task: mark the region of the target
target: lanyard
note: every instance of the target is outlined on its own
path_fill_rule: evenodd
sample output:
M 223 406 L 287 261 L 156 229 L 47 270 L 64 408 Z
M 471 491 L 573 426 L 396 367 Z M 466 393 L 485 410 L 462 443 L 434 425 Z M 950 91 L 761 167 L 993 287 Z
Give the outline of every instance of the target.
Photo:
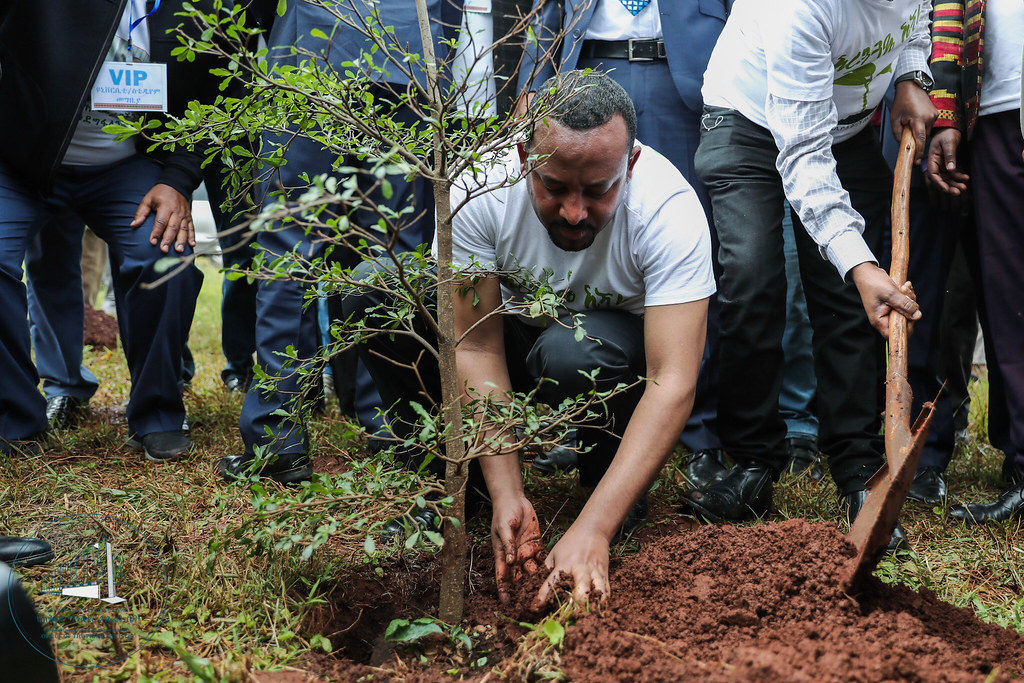
M 132 15 L 134 8 L 134 0 L 128 0 L 129 6 L 129 25 L 128 40 L 129 44 L 128 63 L 133 63 L 133 54 L 132 33 L 137 26 L 143 21 L 158 11 L 162 0 L 156 0 L 153 10 L 136 20 L 132 21 Z

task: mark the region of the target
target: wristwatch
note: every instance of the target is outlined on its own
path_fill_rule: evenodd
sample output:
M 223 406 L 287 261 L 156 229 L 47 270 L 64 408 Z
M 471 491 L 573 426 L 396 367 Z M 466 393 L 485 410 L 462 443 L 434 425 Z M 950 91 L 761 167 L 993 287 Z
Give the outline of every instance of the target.
M 934 81 L 930 75 L 923 71 L 918 70 L 906 73 L 896 78 L 894 83 L 898 84 L 905 81 L 911 81 L 927 93 L 931 92 L 934 86 Z

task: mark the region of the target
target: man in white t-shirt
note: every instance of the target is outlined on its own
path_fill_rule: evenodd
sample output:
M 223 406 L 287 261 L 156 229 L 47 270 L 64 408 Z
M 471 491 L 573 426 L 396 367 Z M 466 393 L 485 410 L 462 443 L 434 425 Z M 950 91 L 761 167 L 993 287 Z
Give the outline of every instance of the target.
M 886 334 L 888 313 L 894 309 L 912 318 L 920 316 L 908 285 L 902 293 L 876 263 L 889 209 L 892 178 L 868 122 L 893 77 L 898 81 L 893 117 L 894 133 L 910 125 L 918 140 L 918 159 L 936 113 L 926 92 L 932 80 L 928 71 L 930 2 L 926 0 L 738 0 L 710 60 L 703 87 L 705 109 L 701 142 L 695 161 L 698 174 L 710 191 L 720 244 L 721 360 L 719 425 L 725 449 L 739 465 L 722 481 L 687 494 L 686 505 L 699 516 L 713 522 L 738 521 L 765 514 L 771 506 L 771 487 L 785 463 L 785 424 L 777 409 L 783 365 L 782 342 L 786 283 L 783 254 L 782 219 L 784 200 L 793 207 L 801 274 L 814 334 L 821 446 L 851 520 L 863 505 L 865 482 L 883 463 L 883 444 L 879 434 L 885 361 L 882 340 L 871 326 Z M 896 529 L 892 546 L 902 543 L 902 529 Z
M 455 301 L 456 336 L 471 330 L 456 349 L 460 380 L 470 391 L 500 399 L 511 390 L 530 391 L 540 383 L 538 399 L 554 407 L 564 398 L 587 393 L 593 385 L 581 372 L 597 371 L 599 391 L 645 377 L 649 380 L 607 402 L 610 431 L 586 424 L 580 428 L 580 482 L 590 497 L 577 519 L 548 555 L 546 566 L 552 571 L 537 600 L 545 603 L 559 574 L 573 577 L 578 600 L 593 591 L 607 597 L 609 544 L 623 525 L 632 526 L 646 514 L 641 499 L 675 445 L 691 410 L 704 342 L 708 298 L 714 293 L 709 228 L 698 198 L 673 165 L 655 151 L 634 141 L 636 115 L 627 93 L 607 75 L 574 71 L 546 82 L 541 93 L 558 84 L 560 93 L 572 93 L 520 148 L 517 156 L 479 176 L 463 176 L 452 187 L 452 207 L 459 207 L 469 192 L 473 194 L 452 220 L 454 264 L 471 269 L 477 278 L 472 290 Z M 542 541 L 537 517 L 524 492 L 517 452 L 504 452 L 478 460 L 493 506 L 492 535 L 500 593 L 507 598 L 514 569 L 534 570 Z M 436 367 L 419 366 L 418 378 L 397 363 L 414 363 L 423 351 L 409 336 L 379 336 L 369 341 L 362 355 L 381 392 L 396 432 L 416 421 L 408 402 L 418 398 L 421 377 L 431 395 L 440 396 Z M 481 320 L 499 306 L 522 313 L 523 288 L 542 280 L 564 295 L 565 313 L 577 313 L 588 336 L 577 342 L 572 328 L 528 315 L 508 314 Z M 345 299 L 345 316 L 364 317 L 381 305 L 381 294 L 369 290 Z

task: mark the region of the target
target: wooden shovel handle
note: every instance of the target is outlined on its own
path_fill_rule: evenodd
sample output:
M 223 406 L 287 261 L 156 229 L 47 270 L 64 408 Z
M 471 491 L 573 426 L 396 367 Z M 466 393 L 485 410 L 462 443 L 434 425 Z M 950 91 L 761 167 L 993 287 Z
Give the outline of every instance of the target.
M 892 257 L 890 276 L 897 286 L 902 286 L 907 280 L 909 261 L 909 205 L 910 183 L 916 149 L 916 142 L 912 131 L 908 125 L 903 131 L 900 151 L 895 170 L 891 212 L 892 234 Z M 911 398 L 908 386 L 905 392 L 907 378 L 908 356 L 907 348 L 908 338 L 908 321 L 900 312 L 892 311 L 889 315 L 889 356 L 886 401 L 886 430 L 887 440 L 898 425 L 909 432 L 911 417 Z

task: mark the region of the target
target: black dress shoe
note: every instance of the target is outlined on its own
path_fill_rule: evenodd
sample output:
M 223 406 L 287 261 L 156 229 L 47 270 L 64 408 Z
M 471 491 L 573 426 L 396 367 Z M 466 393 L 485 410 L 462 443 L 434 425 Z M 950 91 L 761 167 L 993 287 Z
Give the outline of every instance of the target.
M 791 437 L 786 439 L 786 446 L 788 454 L 788 462 L 787 469 L 791 474 L 800 475 L 805 473 L 813 481 L 820 481 L 823 477 L 823 471 L 820 465 L 819 452 L 815 440 L 799 437 Z
M 942 468 L 928 466 L 919 468 L 909 489 L 908 498 L 929 505 L 940 505 L 946 497 L 947 489 Z
M 552 473 L 560 471 L 568 471 L 576 468 L 578 464 L 578 453 L 572 448 L 560 445 L 556 445 L 533 459 L 531 463 L 531 467 L 536 470 L 545 473 Z
M 683 475 L 692 487 L 699 488 L 720 480 L 728 474 L 729 470 L 724 458 L 724 452 L 720 449 L 708 449 L 695 452 L 689 455 L 683 469 Z
M 762 465 L 746 466 L 737 464 L 725 477 L 704 487 L 686 492 L 683 499 L 683 504 L 699 517 L 713 523 L 740 522 L 761 517 L 768 513 L 772 503 L 773 473 L 771 469 Z
M 860 511 L 868 495 L 868 490 L 860 490 L 846 493 L 842 498 L 841 506 L 845 511 L 848 523 L 852 525 Z M 905 530 L 898 521 L 892 533 L 890 540 L 886 549 L 886 554 L 892 554 L 907 548 L 907 542 Z
M 217 463 L 217 468 L 222 477 L 230 481 L 240 477 L 248 477 L 255 473 L 261 478 L 267 478 L 282 484 L 296 484 L 310 479 L 313 472 L 312 464 L 307 453 L 270 456 L 265 463 L 257 469 L 256 458 L 251 454 L 236 455 L 223 458 Z
M 132 436 L 127 443 L 133 449 L 142 451 L 147 459 L 153 462 L 162 463 L 177 461 L 183 456 L 194 450 L 194 445 L 184 429 L 162 432 L 153 432 L 140 438 Z
M 27 567 L 47 562 L 55 556 L 49 543 L 42 539 L 36 538 L 27 538 L 4 536 L 0 536 L 0 561 L 11 566 Z
M 958 504 L 952 507 L 949 512 L 951 518 L 969 524 L 977 524 L 992 521 L 1003 521 L 1024 516 L 1024 481 L 1005 490 L 992 504 L 976 503 Z
M 626 517 L 610 543 L 612 546 L 619 543 L 627 538 L 646 521 L 649 515 L 649 502 L 648 495 L 645 493 L 629 510 Z
M 46 433 L 41 433 L 25 439 L 9 440 L 0 437 L 0 457 L 31 457 L 40 454 L 43 448 L 43 442 L 46 437 Z
M 434 531 L 440 531 L 441 521 L 441 516 L 431 509 L 417 507 L 408 515 L 390 521 L 381 532 L 380 537 L 382 545 L 396 545 L 403 542 L 412 526 L 422 529 Z
M 51 431 L 57 431 L 69 429 L 75 426 L 81 410 L 84 404 L 76 398 L 69 396 L 52 396 L 46 399 L 46 420 Z

